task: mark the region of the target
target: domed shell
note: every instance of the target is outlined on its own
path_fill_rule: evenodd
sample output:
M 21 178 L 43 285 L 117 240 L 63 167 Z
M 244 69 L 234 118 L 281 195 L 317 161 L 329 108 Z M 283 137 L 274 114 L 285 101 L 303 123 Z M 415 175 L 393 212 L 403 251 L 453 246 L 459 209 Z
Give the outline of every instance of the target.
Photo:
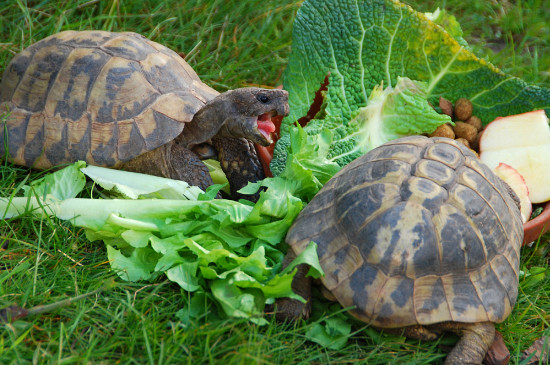
M 132 33 L 114 33 L 102 31 L 65 31 L 46 38 L 26 48 L 11 61 L 4 73 L 0 87 L 0 113 L 9 113 L 6 124 L 8 154 L 14 163 L 31 167 L 45 168 L 82 159 L 91 164 L 106 166 L 116 166 L 139 155 L 169 142 L 182 132 L 184 126 L 207 101 L 219 94 L 201 82 L 194 70 L 175 52 L 138 34 Z M 1 143 L 0 153 L 5 154 L 5 145 Z M 0 137 L 4 140 L 4 128 L 0 128 Z
M 468 149 L 452 140 L 414 136 L 393 141 L 375 149 L 346 166 L 328 182 L 300 214 L 289 231 L 286 241 L 298 255 L 312 239 L 317 243 L 320 262 L 325 272 L 322 282 L 344 307 L 356 306 L 351 312 L 357 318 L 382 328 L 401 327 L 418 324 L 425 325 L 447 321 L 465 322 L 502 321 L 509 315 L 516 300 L 518 289 L 519 252 L 523 236 L 522 222 L 519 210 L 504 183 Z

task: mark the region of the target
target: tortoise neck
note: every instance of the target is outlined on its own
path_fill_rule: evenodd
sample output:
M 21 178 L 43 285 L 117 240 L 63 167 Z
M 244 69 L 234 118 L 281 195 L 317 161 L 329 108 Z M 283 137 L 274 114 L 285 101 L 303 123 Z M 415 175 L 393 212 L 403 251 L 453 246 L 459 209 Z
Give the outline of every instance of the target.
M 221 94 L 207 103 L 196 113 L 191 121 L 186 124 L 181 134 L 176 138 L 176 142 L 184 145 L 185 147 L 190 148 L 198 144 L 208 141 L 217 134 L 228 118 L 232 118 L 234 113 L 231 105 L 223 98 L 223 94 Z

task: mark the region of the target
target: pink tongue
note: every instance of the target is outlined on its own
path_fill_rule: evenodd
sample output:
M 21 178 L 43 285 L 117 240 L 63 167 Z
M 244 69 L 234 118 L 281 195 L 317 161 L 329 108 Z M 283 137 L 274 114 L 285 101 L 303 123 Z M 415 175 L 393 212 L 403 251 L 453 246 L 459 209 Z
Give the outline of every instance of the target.
M 257 121 L 258 130 L 268 139 L 270 139 L 270 134 L 276 130 L 275 124 L 271 121 L 271 117 L 267 113 L 260 116 L 259 117 Z
M 262 130 L 268 133 L 270 133 L 274 132 L 276 128 L 274 124 L 271 120 L 265 121 L 258 120 L 257 125 L 258 123 L 258 129 Z

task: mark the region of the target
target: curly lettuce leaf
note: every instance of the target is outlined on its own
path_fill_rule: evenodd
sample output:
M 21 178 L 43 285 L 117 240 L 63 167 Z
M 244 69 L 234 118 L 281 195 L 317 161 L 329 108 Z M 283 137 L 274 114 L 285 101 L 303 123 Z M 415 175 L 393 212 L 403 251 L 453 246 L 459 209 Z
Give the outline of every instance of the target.
M 325 77 L 329 73 L 329 85 L 326 93 L 324 114 L 329 128 L 334 129 L 335 142 L 348 136 L 346 130 L 336 130 L 335 120 L 345 127 L 359 109 L 366 106 L 371 90 L 380 84 L 395 86 L 399 76 L 426 82 L 426 97 L 435 106 L 440 96 L 452 101 L 462 97 L 470 98 L 474 107 L 474 113 L 486 124 L 497 117 L 541 109 L 550 114 L 550 89 L 529 85 L 519 78 L 506 74 L 487 61 L 479 58 L 466 48 L 455 24 L 444 24 L 450 33 L 423 14 L 396 0 L 353 1 L 349 0 L 306 0 L 298 11 L 293 30 L 292 51 L 283 78 L 284 89 L 289 91 L 290 115 L 284 119 L 281 128 L 281 139 L 276 148 L 271 166 L 272 171 L 276 176 L 284 169 L 287 150 L 289 129 L 298 119 L 307 114 L 315 94 Z M 449 22 L 449 17 L 444 17 L 442 23 Z

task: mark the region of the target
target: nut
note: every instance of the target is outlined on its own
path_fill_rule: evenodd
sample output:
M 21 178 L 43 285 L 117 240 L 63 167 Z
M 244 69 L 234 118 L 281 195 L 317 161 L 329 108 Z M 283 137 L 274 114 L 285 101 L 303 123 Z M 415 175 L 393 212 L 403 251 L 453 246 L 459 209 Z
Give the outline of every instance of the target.
M 466 120 L 464 121 L 467 123 L 473 126 L 477 129 L 478 133 L 483 128 L 481 120 L 476 116 L 472 116 Z
M 475 143 L 477 135 L 477 129 L 473 126 L 464 122 L 455 122 L 455 125 L 453 129 L 455 134 L 457 138 L 463 138 L 467 140 L 470 145 L 472 145 Z
M 448 100 L 442 97 L 440 97 L 439 102 L 439 106 L 443 114 L 445 114 L 452 118 L 453 115 L 453 107 L 452 103 Z
M 470 148 L 470 143 L 464 138 L 457 138 L 456 141 L 457 142 L 461 143 L 468 148 Z
M 453 139 L 455 138 L 455 134 L 452 127 L 448 124 L 443 124 L 438 127 L 435 131 L 428 135 L 430 137 L 444 137 L 448 138 Z
M 454 114 L 457 120 L 459 120 L 464 121 L 468 119 L 472 116 L 473 106 L 471 102 L 468 99 L 464 98 L 460 98 L 455 102 L 454 109 Z
M 477 135 L 474 142 L 472 143 L 470 143 L 470 148 L 474 150 L 479 153 L 479 144 L 483 130 L 477 134 Z

